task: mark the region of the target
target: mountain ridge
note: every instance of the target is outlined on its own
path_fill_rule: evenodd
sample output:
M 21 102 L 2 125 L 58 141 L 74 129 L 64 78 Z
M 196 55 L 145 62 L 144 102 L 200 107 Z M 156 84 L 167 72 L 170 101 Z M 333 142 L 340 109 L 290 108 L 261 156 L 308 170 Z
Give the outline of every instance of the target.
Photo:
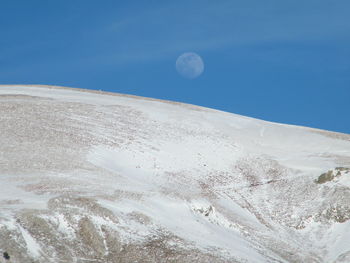
M 211 110 L 240 116 L 244 118 L 249 118 L 280 125 L 292 126 L 293 127 L 305 128 L 317 131 L 323 131 L 332 133 L 337 134 L 341 137 L 345 136 L 350 141 L 350 134 L 346 133 L 329 130 L 322 129 L 320 128 L 316 128 L 294 124 L 282 123 L 271 121 L 266 120 L 253 117 L 242 115 L 227 111 L 193 104 L 185 102 L 181 102 L 170 100 L 164 99 L 160 99 L 135 95 L 108 91 L 91 89 L 86 89 L 74 87 L 69 87 L 57 85 L 33 84 L 0 84 L 0 88 L 3 87 L 34 87 L 41 88 L 58 89 L 62 89 L 76 91 L 105 95 L 119 96 L 133 98 L 143 100 L 156 101 L 165 103 L 176 104 L 185 106 L 192 107 L 204 110 Z
M 1 181 L 4 191 L 0 195 L 0 236 L 0 250 L 8 253 L 13 262 L 157 262 L 348 262 L 350 251 L 345 244 L 349 241 L 350 185 L 350 148 L 349 135 L 303 127 L 273 123 L 194 105 L 121 95 L 111 95 L 104 92 L 39 86 L 0 86 L 1 135 L 0 156 Z M 317 183 L 320 175 L 333 171 L 324 177 Z

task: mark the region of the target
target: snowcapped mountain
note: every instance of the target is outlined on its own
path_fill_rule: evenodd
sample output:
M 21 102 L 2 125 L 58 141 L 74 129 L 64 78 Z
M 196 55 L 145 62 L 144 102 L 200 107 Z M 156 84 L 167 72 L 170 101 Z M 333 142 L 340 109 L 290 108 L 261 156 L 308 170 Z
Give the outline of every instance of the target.
M 350 262 L 350 135 L 268 122 L 192 105 L 110 93 L 46 86 L 0 86 L 0 262 L 250 262 Z

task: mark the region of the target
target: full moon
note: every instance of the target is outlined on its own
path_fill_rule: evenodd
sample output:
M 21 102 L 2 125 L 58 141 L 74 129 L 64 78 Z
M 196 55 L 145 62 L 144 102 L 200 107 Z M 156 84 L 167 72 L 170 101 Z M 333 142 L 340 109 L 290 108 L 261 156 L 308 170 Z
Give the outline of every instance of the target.
M 180 75 L 181 75 L 186 78 L 193 79 L 201 75 L 204 69 L 204 64 L 202 59 L 198 54 L 191 52 L 186 52 L 188 53 L 184 53 L 177 58 L 176 63 L 176 68 Z

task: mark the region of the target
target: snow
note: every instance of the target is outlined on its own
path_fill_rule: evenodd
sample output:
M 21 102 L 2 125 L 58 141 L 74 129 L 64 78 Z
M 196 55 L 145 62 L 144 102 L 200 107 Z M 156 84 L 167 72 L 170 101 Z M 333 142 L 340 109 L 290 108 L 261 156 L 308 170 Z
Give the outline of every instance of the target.
M 328 260 L 333 260 L 343 253 L 349 250 L 350 238 L 350 226 L 349 222 L 345 222 L 347 223 L 335 223 L 331 228 L 329 231 L 331 234 L 331 238 L 326 242 L 330 242 L 331 246 L 329 255 L 328 256 Z
M 216 248 L 224 253 L 249 262 L 285 262 L 271 247 L 286 240 L 291 251 L 297 248 L 300 254 L 322 248 L 328 251 L 327 260 L 332 261 L 345 251 L 350 240 L 349 223 L 334 223 L 330 230 L 315 220 L 316 208 L 326 201 L 320 192 L 323 186 L 314 185 L 314 180 L 322 173 L 340 165 L 350 165 L 350 141 L 338 139 L 307 128 L 278 124 L 195 106 L 120 95 L 98 94 L 69 89 L 17 86 L 12 87 L 0 86 L 0 94 L 18 94 L 50 99 L 64 104 L 68 102 L 92 106 L 95 113 L 104 114 L 99 120 L 87 115 L 70 112 L 63 112 L 79 127 L 83 124 L 84 135 L 99 139 L 85 146 L 71 145 L 71 150 L 84 165 L 66 172 L 49 172 L 39 175 L 30 173 L 21 175 L 3 174 L 1 178 L 3 189 L 0 193 L 0 218 L 8 218 L 17 211 L 27 208 L 45 209 L 49 199 L 62 193 L 77 194 L 96 198 L 98 203 L 118 216 L 119 224 L 98 216 L 90 216 L 96 226 L 106 225 L 119 231 L 124 240 L 142 240 L 157 229 L 165 229 L 204 251 Z M 74 239 L 74 230 L 62 214 L 56 213 L 54 217 L 58 225 L 58 232 Z M 35 258 L 42 254 L 41 247 L 22 226 L 21 232 L 27 244 L 28 250 Z M 152 219 L 149 225 L 130 220 L 127 216 L 135 211 Z M 350 176 L 344 172 L 340 178 L 327 184 L 334 187 L 340 185 L 350 188 Z M 36 182 L 40 184 L 48 183 L 50 191 L 34 192 L 25 187 Z M 310 214 L 304 221 L 305 229 L 295 230 L 289 225 Z M 305 189 L 305 193 L 295 185 L 288 187 L 288 183 L 300 184 Z M 125 116 L 118 113 L 118 107 L 125 107 Z M 1 222 L 11 228 L 11 220 Z M 0 162 L 6 162 L 5 156 L 0 155 Z M 102 198 L 103 194 L 116 198 Z M 304 240 L 311 241 L 302 246 Z M 297 190 L 304 194 L 296 195 Z
M 47 202 L 52 195 L 43 195 L 39 196 L 31 192 L 25 190 L 21 187 L 23 183 L 19 180 L 10 175 L 2 174 L 1 177 L 0 205 L 1 208 L 0 213 L 0 217 L 7 217 L 13 214 L 13 209 L 19 210 L 22 209 L 35 207 L 39 209 L 45 209 L 47 206 Z
M 100 203 L 111 209 L 116 209 L 118 214 L 121 210 L 125 213 L 136 211 L 141 212 L 153 219 L 156 224 L 164 226 L 173 233 L 186 240 L 189 240 L 204 249 L 214 247 L 219 247 L 229 253 L 230 251 L 234 250 L 236 256 L 243 258 L 248 258 L 249 262 L 261 262 L 265 259 L 260 254 L 252 250 L 250 244 L 242 238 L 241 234 L 237 230 L 230 226 L 231 229 L 227 229 L 229 224 L 225 218 L 219 215 L 219 220 L 215 217 L 215 225 L 207 221 L 207 219 L 202 216 L 197 215 L 187 204 L 178 202 L 178 200 L 167 199 L 161 196 L 157 196 L 141 202 L 143 203 L 132 201 L 114 204 L 107 201 L 100 201 Z M 128 226 L 134 228 L 134 224 L 130 226 L 128 221 Z
M 36 258 L 40 257 L 42 253 L 41 248 L 40 246 L 30 234 L 27 230 L 20 226 L 19 227 L 27 247 L 29 254 L 35 258 Z
M 65 218 L 64 215 L 60 214 L 61 213 L 56 213 L 55 217 L 57 220 L 58 225 L 58 229 L 57 230 L 62 233 L 66 235 L 68 238 L 73 239 L 75 236 L 75 232 L 72 226 L 70 226 L 68 222 Z

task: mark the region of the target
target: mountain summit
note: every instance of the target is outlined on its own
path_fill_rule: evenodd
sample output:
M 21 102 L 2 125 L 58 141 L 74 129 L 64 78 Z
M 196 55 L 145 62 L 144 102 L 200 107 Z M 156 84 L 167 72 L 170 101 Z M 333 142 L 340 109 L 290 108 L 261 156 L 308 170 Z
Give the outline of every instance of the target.
M 0 86 L 0 262 L 22 263 L 31 262 L 237 262 L 350 262 L 350 135 L 302 127 L 273 123 L 197 106 L 167 101 L 103 92 L 48 86 L 19 86 Z

